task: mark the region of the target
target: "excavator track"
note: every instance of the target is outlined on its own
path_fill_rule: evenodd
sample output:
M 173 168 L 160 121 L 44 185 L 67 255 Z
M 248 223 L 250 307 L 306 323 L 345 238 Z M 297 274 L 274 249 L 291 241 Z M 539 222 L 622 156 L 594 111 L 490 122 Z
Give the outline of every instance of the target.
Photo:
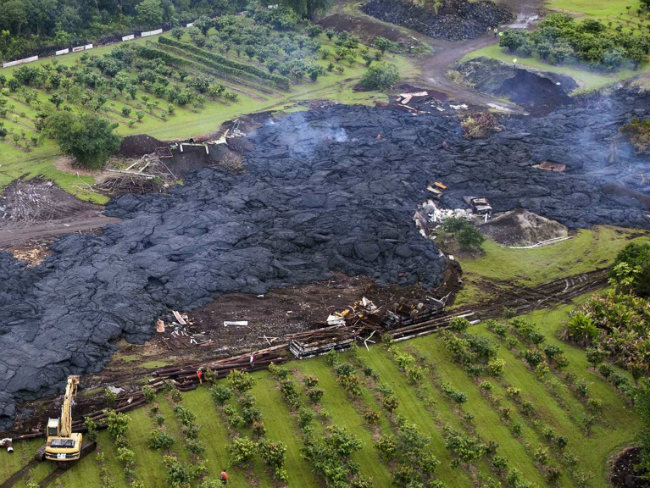
M 40 480 L 35 480 L 38 484 L 40 488 L 45 488 L 72 466 L 96 449 L 97 445 L 96 441 L 84 441 L 80 452 L 80 456 L 79 460 L 68 462 L 60 462 L 56 463 L 56 468 Z M 27 478 L 31 470 L 38 465 L 39 462 L 44 462 L 44 446 L 36 451 L 34 458 L 26 464 L 9 478 L 0 484 L 0 488 L 11 488 Z

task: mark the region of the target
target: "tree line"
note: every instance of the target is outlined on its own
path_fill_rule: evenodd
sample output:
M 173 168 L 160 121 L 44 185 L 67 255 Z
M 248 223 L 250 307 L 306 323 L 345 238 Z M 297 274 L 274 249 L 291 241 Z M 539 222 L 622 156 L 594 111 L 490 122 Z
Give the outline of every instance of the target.
M 237 13 L 261 5 L 265 7 L 279 2 L 270 0 L 165 0 L 0 0 L 0 58 L 7 60 L 67 47 L 71 45 L 112 39 L 132 33 L 137 30 L 184 25 L 203 15 L 211 16 Z M 292 10 L 302 17 L 312 18 L 316 13 L 328 9 L 332 0 L 281 0 L 279 4 Z

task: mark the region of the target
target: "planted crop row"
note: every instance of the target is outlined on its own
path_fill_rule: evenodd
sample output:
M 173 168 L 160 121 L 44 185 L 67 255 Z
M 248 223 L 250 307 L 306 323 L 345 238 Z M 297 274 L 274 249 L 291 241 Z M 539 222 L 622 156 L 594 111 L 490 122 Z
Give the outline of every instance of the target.
M 209 52 L 192 45 L 161 36 L 157 41 L 161 44 L 174 47 L 181 50 L 186 53 L 193 53 L 192 57 L 210 65 L 216 69 L 220 69 L 227 73 L 254 79 L 271 80 L 279 87 L 283 89 L 289 89 L 289 79 L 283 76 L 271 74 L 254 66 L 236 62 L 218 54 Z

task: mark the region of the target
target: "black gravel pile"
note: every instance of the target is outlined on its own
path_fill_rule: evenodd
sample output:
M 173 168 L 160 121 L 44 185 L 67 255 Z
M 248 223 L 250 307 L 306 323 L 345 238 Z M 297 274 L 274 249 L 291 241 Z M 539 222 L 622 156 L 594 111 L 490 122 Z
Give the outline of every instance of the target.
M 571 77 L 550 72 L 531 71 L 522 69 L 516 69 L 512 66 L 493 59 L 480 57 L 461 63 L 456 67 L 457 71 L 479 91 L 502 97 L 505 97 L 525 108 L 531 115 L 546 115 L 558 107 L 572 102 L 569 94 L 579 86 Z
M 152 335 L 154 318 L 171 308 L 185 310 L 200 306 L 218 294 L 232 292 L 265 293 L 269 288 L 325 279 L 332 270 L 374 276 L 381 283 L 421 283 L 432 287 L 440 282 L 444 261 L 433 242 L 420 236 L 411 220 L 417 204 L 432 195 L 425 190 L 429 181 L 441 180 L 450 187 L 443 199 L 448 205 L 461 206 L 463 195 L 487 196 L 497 211 L 523 207 L 572 227 L 608 224 L 648 228 L 647 210 L 635 196 L 648 197 L 638 175 L 648 167 L 628 147 L 620 147 L 617 164 L 607 165 L 608 139 L 624 121 L 650 111 L 648 96 L 619 92 L 610 98 L 587 100 L 576 108 L 562 109 L 544 118 L 502 120 L 505 130 L 483 141 L 464 141 L 458 120 L 437 113 L 414 116 L 404 110 L 342 106 L 291 115 L 262 127 L 249 137 L 252 142 L 245 173 L 235 176 L 219 170 L 203 169 L 188 176 L 183 186 L 173 188 L 168 194 L 125 195 L 110 203 L 108 214 L 124 219 L 106 228 L 103 235 L 69 235 L 52 246 L 53 253 L 39 268 L 25 269 L 7 254 L 0 254 L 0 429 L 9 426 L 16 400 L 35 398 L 54 391 L 69 373 L 97 372 L 108 360 L 113 350 L 112 341 L 121 336 L 132 342 L 142 342 Z M 547 173 L 530 167 L 547 158 L 567 163 L 568 173 Z M 621 194 L 611 190 L 612 183 L 626 190 Z
M 403 26 L 432 37 L 450 40 L 475 39 L 485 34 L 488 28 L 492 28 L 510 21 L 513 17 L 509 10 L 496 4 L 489 0 L 480 0 L 472 3 L 466 0 L 446 0 L 436 11 L 418 6 L 407 0 L 371 0 L 360 8 L 363 12 L 381 20 Z

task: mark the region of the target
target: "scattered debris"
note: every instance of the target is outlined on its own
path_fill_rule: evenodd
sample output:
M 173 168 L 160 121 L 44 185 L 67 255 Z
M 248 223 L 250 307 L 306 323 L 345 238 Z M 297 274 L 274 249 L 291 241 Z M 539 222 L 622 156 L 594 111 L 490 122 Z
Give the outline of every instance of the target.
M 463 197 L 466 203 L 471 206 L 472 210 L 475 214 L 485 216 L 488 218 L 492 213 L 492 207 L 486 197 L 470 197 Z
M 187 318 L 187 314 L 183 317 L 178 311 L 174 311 L 172 312 L 179 324 L 183 325 L 187 325 L 186 321 L 184 320 Z
M 562 172 L 566 171 L 566 164 L 564 164 L 553 161 L 546 160 L 539 164 L 532 166 L 535 168 L 542 170 L 553 172 Z
M 461 126 L 463 129 L 463 136 L 467 139 L 482 139 L 487 137 L 490 133 L 502 131 L 504 127 L 498 124 L 497 119 L 493 114 L 487 111 L 471 114 L 461 122 Z
M 2 448 L 6 448 L 7 452 L 11 453 L 14 451 L 13 444 L 13 439 L 11 438 L 2 438 L 4 439 L 0 439 L 0 447 Z
M 248 326 L 250 322 L 246 321 L 224 321 L 223 323 L 224 327 L 233 326 Z
M 406 93 L 402 93 L 397 97 L 397 101 L 403 105 L 407 105 L 411 100 L 414 97 L 425 97 L 429 95 L 428 91 L 417 91 L 419 92 Z
M 164 333 L 165 331 L 165 323 L 162 319 L 158 319 L 156 322 L 156 332 L 160 333 Z

